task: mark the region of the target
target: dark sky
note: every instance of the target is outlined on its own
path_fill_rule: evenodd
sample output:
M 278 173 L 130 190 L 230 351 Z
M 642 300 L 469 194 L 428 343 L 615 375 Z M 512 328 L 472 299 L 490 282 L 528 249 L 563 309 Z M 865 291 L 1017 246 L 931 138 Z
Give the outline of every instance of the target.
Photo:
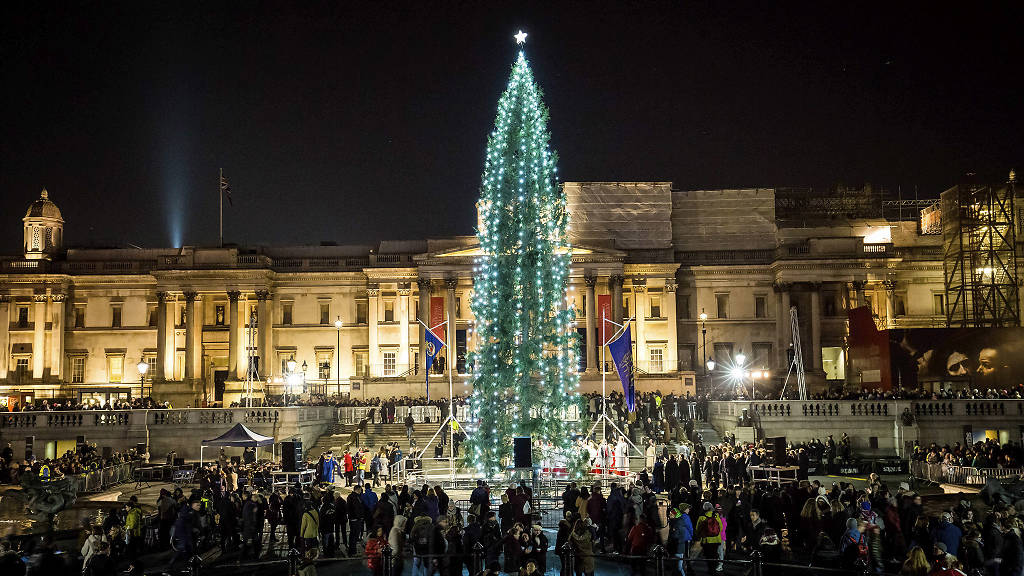
M 877 4 L 854 2 L 567 3 L 419 2 L 105 2 L 99 3 L 25 2 L 0 14 L 3 127 L 0 145 L 1 252 L 18 251 L 23 210 L 45 185 L 65 214 L 67 243 L 214 244 L 217 239 L 217 171 L 222 166 L 233 187 L 234 207 L 225 207 L 226 240 L 244 243 L 354 243 L 471 233 L 486 139 L 517 48 L 511 36 L 520 28 L 528 32 L 527 52 L 551 113 L 552 142 L 560 157 L 559 171 L 564 180 L 672 180 L 678 189 L 872 183 L 933 196 L 967 172 L 1002 181 L 1012 166 L 1024 172 L 1024 142 L 1021 13 L 986 2 L 956 3 L 973 10 L 948 11 L 942 4 L 889 1 Z

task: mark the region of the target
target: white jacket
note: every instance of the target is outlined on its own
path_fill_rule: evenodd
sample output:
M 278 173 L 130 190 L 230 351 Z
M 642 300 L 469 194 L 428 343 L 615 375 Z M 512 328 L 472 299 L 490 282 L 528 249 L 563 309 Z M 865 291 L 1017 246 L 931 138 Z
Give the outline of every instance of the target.
M 100 535 L 90 534 L 86 540 L 81 550 L 81 553 L 83 557 L 83 570 L 89 560 L 99 549 L 99 544 L 107 539 L 105 535 Z

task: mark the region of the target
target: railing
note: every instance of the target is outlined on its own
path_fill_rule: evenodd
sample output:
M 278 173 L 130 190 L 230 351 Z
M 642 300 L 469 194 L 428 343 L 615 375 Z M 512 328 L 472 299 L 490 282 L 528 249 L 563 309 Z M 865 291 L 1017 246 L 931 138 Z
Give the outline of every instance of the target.
M 910 467 L 911 475 L 916 478 L 936 483 L 946 483 L 964 485 L 984 485 L 989 478 L 1014 478 L 1019 479 L 1024 477 L 1024 468 L 1019 467 L 1011 468 L 979 468 L 964 466 L 956 466 L 943 463 L 931 463 L 920 461 L 910 461 Z
M 899 416 L 906 408 L 918 419 L 926 420 L 954 417 L 993 417 L 1024 418 L 1024 400 L 1012 399 L 950 399 L 946 400 L 825 400 L 733 401 L 712 401 L 710 411 L 712 415 L 732 416 L 741 414 L 743 409 L 747 409 L 750 414 L 765 417 L 790 417 L 794 416 L 821 417 L 876 417 L 887 418 Z
M 76 475 L 70 476 L 76 488 L 77 492 L 81 493 L 86 492 L 98 492 L 119 484 L 134 480 L 132 474 L 135 467 L 135 462 L 127 462 Z

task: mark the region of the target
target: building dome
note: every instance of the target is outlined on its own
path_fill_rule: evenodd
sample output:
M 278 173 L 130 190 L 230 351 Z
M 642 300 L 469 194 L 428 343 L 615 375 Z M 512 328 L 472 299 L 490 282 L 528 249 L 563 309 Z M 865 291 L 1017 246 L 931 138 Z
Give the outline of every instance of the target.
M 47 190 L 43 189 L 39 198 L 30 205 L 26 213 L 25 218 L 33 218 L 37 217 L 46 218 L 63 221 L 61 212 L 57 206 L 49 199 Z
M 39 198 L 30 205 L 23 220 L 24 226 L 24 250 L 26 259 L 48 259 L 62 248 L 62 237 L 64 220 L 58 207 L 49 199 L 47 190 L 43 189 Z

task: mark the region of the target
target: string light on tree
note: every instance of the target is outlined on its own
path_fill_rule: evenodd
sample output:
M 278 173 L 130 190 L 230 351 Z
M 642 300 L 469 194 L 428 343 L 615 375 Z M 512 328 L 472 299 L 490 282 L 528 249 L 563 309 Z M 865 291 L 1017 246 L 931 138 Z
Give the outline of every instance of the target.
M 477 233 L 482 255 L 476 264 L 472 305 L 480 345 L 471 356 L 474 367 L 471 415 L 478 428 L 468 439 L 467 464 L 489 477 L 498 476 L 511 454 L 513 436 L 533 436 L 534 446 L 547 445 L 572 465 L 572 439 L 578 426 L 565 418 L 567 410 L 580 406 L 576 368 L 577 334 L 569 328 L 574 320 L 572 309 L 564 305 L 572 255 L 566 230 L 568 219 L 565 195 L 557 183 L 557 156 L 549 149 L 548 113 L 524 53 L 519 52 L 506 88 L 498 103 L 495 123 L 487 144 L 479 201 L 480 227 Z M 518 45 L 524 44 L 527 34 L 521 31 L 514 36 Z

